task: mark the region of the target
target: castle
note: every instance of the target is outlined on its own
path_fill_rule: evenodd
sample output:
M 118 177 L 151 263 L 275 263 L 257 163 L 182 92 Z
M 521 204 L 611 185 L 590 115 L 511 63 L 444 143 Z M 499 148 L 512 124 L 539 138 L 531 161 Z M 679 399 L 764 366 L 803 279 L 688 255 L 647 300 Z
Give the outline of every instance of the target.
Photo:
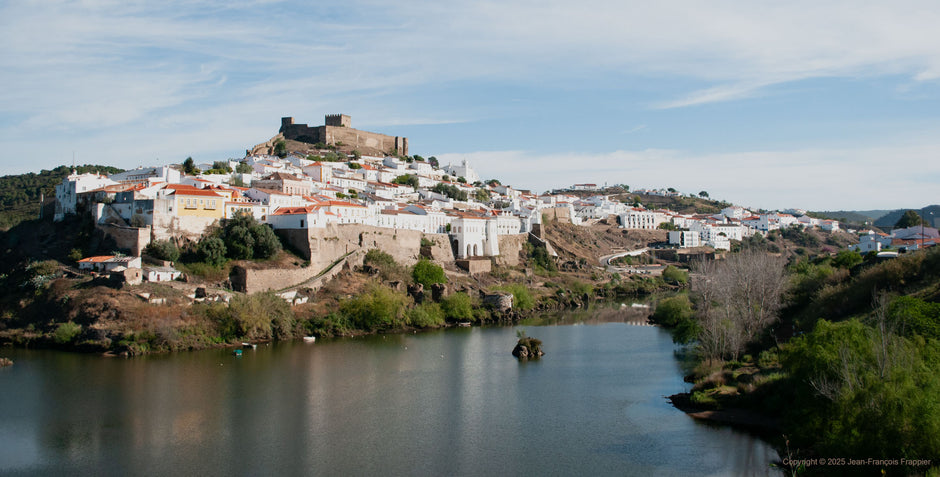
M 325 126 L 311 127 L 306 124 L 297 124 L 292 117 L 282 117 L 280 132 L 285 139 L 312 144 L 321 143 L 329 145 L 342 145 L 354 149 L 375 150 L 390 154 L 408 155 L 408 139 L 404 137 L 392 136 L 359 130 L 351 128 L 351 117 L 344 114 L 331 114 L 325 116 Z

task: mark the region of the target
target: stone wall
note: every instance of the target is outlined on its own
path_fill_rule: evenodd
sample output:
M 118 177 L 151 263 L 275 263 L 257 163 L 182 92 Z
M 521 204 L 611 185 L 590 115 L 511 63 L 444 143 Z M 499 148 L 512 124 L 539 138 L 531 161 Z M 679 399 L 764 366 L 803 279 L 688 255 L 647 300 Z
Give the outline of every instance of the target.
M 540 212 L 544 218 L 549 221 L 553 220 L 557 220 L 562 222 L 571 223 L 571 217 L 570 213 L 571 211 L 569 207 L 555 207 L 542 209 Z
M 334 145 L 341 142 L 347 147 L 358 148 L 368 148 L 380 150 L 388 153 L 397 151 L 399 154 L 407 155 L 408 151 L 407 138 L 386 135 L 378 133 L 368 132 L 346 127 L 328 126 L 320 126 L 318 134 L 321 142 Z
M 460 259 L 456 260 L 456 265 L 460 268 L 466 271 L 471 275 L 490 272 L 492 269 L 492 261 L 488 258 L 482 258 L 479 257 L 471 259 Z
M 229 277 L 233 290 L 249 294 L 271 290 L 279 290 L 299 286 L 312 289 L 316 291 L 345 268 L 361 265 L 364 252 L 360 250 L 356 250 L 321 276 L 312 281 L 311 280 L 325 270 L 312 265 L 298 269 L 250 269 L 240 266 L 234 266 Z
M 130 255 L 136 256 L 140 256 L 144 248 L 150 243 L 151 231 L 150 227 L 137 228 L 119 225 L 105 224 L 97 224 L 96 228 L 102 232 L 105 236 L 113 239 L 119 249 L 128 250 Z
M 417 262 L 420 257 L 421 241 L 422 233 L 418 231 L 382 228 L 357 224 L 329 224 L 326 228 L 305 230 L 299 229 L 282 229 L 275 232 L 302 256 L 309 261 L 314 268 L 322 269 L 349 252 L 359 249 L 365 251 L 375 248 L 390 254 L 398 263 L 409 266 Z M 436 249 L 438 254 L 446 259 L 447 255 L 441 244 L 446 243 L 446 235 L 441 235 Z
M 520 254 L 524 249 L 524 245 L 528 238 L 528 234 L 516 234 L 512 235 L 502 235 L 498 236 L 500 255 L 496 257 L 496 264 L 503 266 L 515 266 L 520 264 Z

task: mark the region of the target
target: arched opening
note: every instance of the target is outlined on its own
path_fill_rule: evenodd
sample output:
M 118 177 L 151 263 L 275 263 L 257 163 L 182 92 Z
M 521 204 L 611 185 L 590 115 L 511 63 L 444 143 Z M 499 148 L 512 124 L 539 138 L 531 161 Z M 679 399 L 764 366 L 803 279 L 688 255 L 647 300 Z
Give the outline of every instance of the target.
M 479 256 L 479 251 L 478 246 L 479 245 L 475 244 L 473 246 L 473 255 L 475 256 Z
M 469 244 L 467 244 L 466 249 L 466 256 L 468 257 L 472 256 L 471 251 L 471 245 Z

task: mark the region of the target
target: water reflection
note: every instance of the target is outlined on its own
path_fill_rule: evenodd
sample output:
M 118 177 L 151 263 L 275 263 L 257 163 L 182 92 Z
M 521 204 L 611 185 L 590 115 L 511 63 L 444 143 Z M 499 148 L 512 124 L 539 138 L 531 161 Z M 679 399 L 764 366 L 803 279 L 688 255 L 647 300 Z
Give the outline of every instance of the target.
M 335 340 L 262 347 L 236 359 L 224 350 L 125 360 L 56 353 L 16 351 L 16 365 L 0 373 L 0 472 L 23 474 L 123 474 L 127 473 L 375 475 L 400 474 L 468 475 L 521 473 L 544 474 L 689 475 L 766 474 L 777 453 L 760 439 L 730 430 L 700 425 L 670 406 L 663 396 L 687 389 L 669 335 L 659 328 L 624 324 L 643 324 L 648 310 L 614 307 L 567 315 L 560 314 L 521 325 L 544 342 L 546 358 L 521 364 L 508 354 L 516 340 L 514 327 L 477 328 Z

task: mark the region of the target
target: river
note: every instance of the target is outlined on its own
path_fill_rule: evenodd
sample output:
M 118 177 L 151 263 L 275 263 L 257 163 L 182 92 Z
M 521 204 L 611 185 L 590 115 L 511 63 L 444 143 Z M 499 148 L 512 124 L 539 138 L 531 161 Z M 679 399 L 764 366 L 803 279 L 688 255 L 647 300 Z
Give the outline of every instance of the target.
M 780 475 L 769 464 L 779 458 L 772 446 L 746 433 L 699 423 L 672 407 L 664 396 L 690 389 L 668 333 L 658 327 L 633 325 L 631 314 L 607 310 L 600 316 L 564 316 L 515 327 L 461 328 L 414 334 L 375 336 L 260 346 L 237 358 L 227 349 L 125 359 L 35 350 L 1 350 L 16 363 L 0 370 L 0 475 L 15 475 L 674 475 Z M 522 364 L 510 355 L 519 327 L 543 341 L 546 357 Z

